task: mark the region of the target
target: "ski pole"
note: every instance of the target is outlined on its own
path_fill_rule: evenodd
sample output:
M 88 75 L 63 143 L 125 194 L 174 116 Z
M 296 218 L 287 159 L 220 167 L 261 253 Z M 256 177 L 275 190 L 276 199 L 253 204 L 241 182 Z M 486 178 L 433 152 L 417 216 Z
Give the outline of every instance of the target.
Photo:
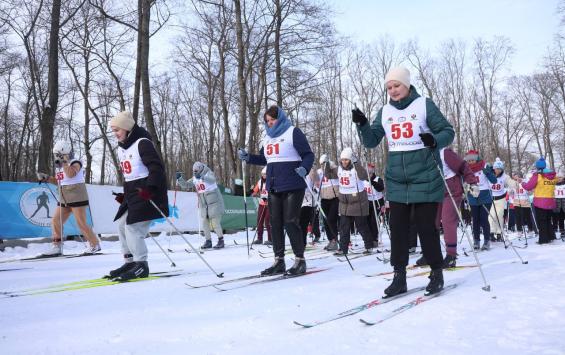
M 437 169 L 440 175 L 447 190 L 456 212 L 461 223 L 462 221 L 462 217 L 459 210 L 454 198 L 450 190 L 442 170 L 437 159 L 433 153 L 432 148 L 428 150 L 435 163 Z M 484 284 L 485 285 L 481 288 L 485 291 L 490 292 L 491 288 L 487 281 L 483 271 L 482 266 L 478 258 L 476 251 L 472 247 L 472 250 L 476 263 L 479 268 Z M 419 130 L 423 133 L 424 131 L 421 126 Z M 470 237 L 467 235 L 468 240 L 471 245 Z
M 248 223 L 247 209 L 246 188 L 246 176 L 245 171 L 246 165 L 244 160 L 243 159 L 241 163 L 242 169 L 242 183 L 243 189 L 244 203 L 245 221 L 246 237 L 247 247 L 248 257 L 250 257 L 250 246 L 249 242 Z
M 259 214 L 259 220 L 257 221 L 261 221 L 264 217 L 265 213 L 265 211 L 268 207 L 268 205 L 262 209 L 260 216 Z M 253 249 L 253 244 L 257 235 L 258 231 L 258 224 L 254 234 L 250 247 L 250 249 Z M 265 221 L 262 222 L 265 224 Z M 259 223 L 260 222 L 256 223 L 259 224 Z
M 188 241 L 171 221 L 161 210 L 154 202 L 152 199 L 148 199 L 148 200 L 151 204 L 161 215 L 169 224 L 183 239 L 191 248 L 194 252 L 206 265 L 218 278 L 223 278 L 224 273 L 217 273 L 204 258 L 192 244 Z
M 148 235 L 154 242 L 159 248 L 171 263 L 171 267 L 176 267 L 176 265 L 174 262 L 156 239 L 151 233 L 148 233 Z

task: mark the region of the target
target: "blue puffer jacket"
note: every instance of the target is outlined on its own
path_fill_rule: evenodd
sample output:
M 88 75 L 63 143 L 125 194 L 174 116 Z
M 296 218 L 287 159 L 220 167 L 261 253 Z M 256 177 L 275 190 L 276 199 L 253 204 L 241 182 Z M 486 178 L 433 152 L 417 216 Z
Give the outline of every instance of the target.
M 308 173 L 313 165 L 315 157 L 304 134 L 300 129 L 295 127 L 293 131 L 293 145 L 303 161 L 281 162 L 267 164 L 263 147 L 261 147 L 259 155 L 250 154 L 249 164 L 267 166 L 266 187 L 269 192 L 283 192 L 304 189 L 306 188 L 306 184 L 303 179 L 294 170 L 301 166 L 305 168 Z M 291 124 L 284 111 L 279 106 L 277 117 L 277 124 L 268 130 L 266 126 L 267 135 L 274 138 L 285 132 Z

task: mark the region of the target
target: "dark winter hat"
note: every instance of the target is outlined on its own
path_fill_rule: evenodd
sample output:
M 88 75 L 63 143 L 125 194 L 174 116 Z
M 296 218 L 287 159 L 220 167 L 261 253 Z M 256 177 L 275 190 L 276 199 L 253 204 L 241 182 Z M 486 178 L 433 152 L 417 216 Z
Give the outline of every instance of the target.
M 480 159 L 479 152 L 476 150 L 469 150 L 466 154 L 464 158 L 464 160 L 468 161 L 470 160 L 479 161 Z
M 545 169 L 546 167 L 546 162 L 544 158 L 545 157 L 540 157 L 540 159 L 536 161 L 535 165 L 536 167 L 536 169 Z
M 193 165 L 193 172 L 196 176 L 197 175 L 201 174 L 204 169 L 205 165 L 202 163 L 197 161 Z

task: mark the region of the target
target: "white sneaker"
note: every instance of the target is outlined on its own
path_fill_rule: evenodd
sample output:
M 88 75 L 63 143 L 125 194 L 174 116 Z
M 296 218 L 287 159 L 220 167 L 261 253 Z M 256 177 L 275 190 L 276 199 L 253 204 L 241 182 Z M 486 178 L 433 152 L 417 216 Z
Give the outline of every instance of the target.
M 95 246 L 90 246 L 90 245 L 80 254 L 86 255 L 90 254 L 94 254 L 100 251 L 101 251 L 101 249 L 100 244 L 96 244 Z
M 49 249 L 41 255 L 46 256 L 57 256 L 62 255 L 62 244 L 60 243 L 52 243 Z

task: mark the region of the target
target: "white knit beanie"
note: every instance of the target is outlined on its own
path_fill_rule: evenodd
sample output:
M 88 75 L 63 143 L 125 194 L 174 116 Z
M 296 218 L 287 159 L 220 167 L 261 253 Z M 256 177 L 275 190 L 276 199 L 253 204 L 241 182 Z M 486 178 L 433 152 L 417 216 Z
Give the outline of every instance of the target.
M 410 88 L 410 72 L 404 67 L 398 66 L 400 67 L 397 67 L 391 68 L 385 77 L 385 85 L 390 81 L 397 81 L 401 83 L 407 87 L 408 88 Z
M 127 111 L 124 111 L 119 113 L 111 119 L 110 124 L 110 126 L 121 128 L 127 131 L 131 131 L 133 128 L 135 124 L 135 122 L 131 113 Z
M 344 148 L 340 155 L 340 159 L 345 159 L 352 160 L 353 152 L 351 148 L 349 147 L 345 147 L 347 148 Z
M 504 168 L 504 162 L 501 161 L 499 157 L 498 156 L 495 160 L 494 164 L 493 162 L 493 167 L 494 169 L 498 169 L 503 170 Z

